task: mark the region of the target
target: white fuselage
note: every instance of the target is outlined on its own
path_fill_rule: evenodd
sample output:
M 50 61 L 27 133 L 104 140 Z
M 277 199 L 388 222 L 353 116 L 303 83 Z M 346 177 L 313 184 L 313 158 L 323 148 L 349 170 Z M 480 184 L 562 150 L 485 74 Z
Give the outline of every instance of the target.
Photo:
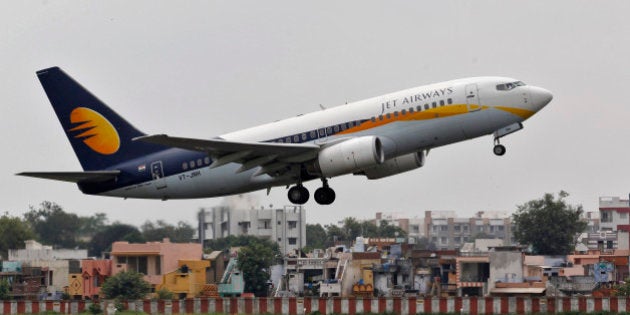
M 493 133 L 505 127 L 522 122 L 545 106 L 551 99 L 551 94 L 542 88 L 516 84 L 521 82 L 513 79 L 497 77 L 479 77 L 449 81 L 413 88 L 286 119 L 222 135 L 220 138 L 229 141 L 256 142 L 309 143 L 324 147 L 334 145 L 350 138 L 366 136 L 376 136 L 382 141 L 386 160 Z M 295 176 L 256 176 L 257 168 L 238 173 L 239 164 L 230 163 L 216 168 L 207 167 L 194 170 L 182 169 L 181 173 L 145 183 L 109 191 L 103 195 L 137 198 L 160 198 L 167 199 L 212 197 L 245 192 L 295 183 Z

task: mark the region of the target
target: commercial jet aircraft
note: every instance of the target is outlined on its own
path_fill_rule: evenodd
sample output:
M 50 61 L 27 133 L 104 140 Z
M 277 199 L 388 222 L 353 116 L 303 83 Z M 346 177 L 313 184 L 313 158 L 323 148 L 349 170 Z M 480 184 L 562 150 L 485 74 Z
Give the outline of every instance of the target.
M 25 172 L 21 175 L 76 183 L 83 193 L 127 198 L 176 199 L 213 197 L 242 193 L 279 186 L 292 186 L 288 191 L 288 199 L 295 204 L 305 204 L 311 195 L 302 182 L 319 178 L 323 185 L 314 192 L 314 200 L 320 204 L 331 204 L 335 199 L 335 191 L 328 186 L 328 179 L 347 174 L 363 175 L 369 179 L 377 179 L 409 171 L 423 166 L 430 149 L 490 134 L 494 137 L 494 154 L 501 156 L 506 150 L 499 139 L 523 128 L 522 123 L 552 101 L 552 94 L 543 88 L 527 85 L 519 80 L 501 77 L 474 77 L 432 84 L 400 91 L 210 138 L 197 139 L 158 135 L 147 135 L 138 130 L 79 84 L 58 67 L 38 71 L 37 75 L 83 168 L 81 172 Z

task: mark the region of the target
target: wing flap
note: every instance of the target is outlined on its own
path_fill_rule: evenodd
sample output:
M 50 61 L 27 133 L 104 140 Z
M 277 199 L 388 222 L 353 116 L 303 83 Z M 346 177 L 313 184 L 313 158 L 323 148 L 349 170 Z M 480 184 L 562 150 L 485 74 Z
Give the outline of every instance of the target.
M 23 176 L 39 178 L 62 181 L 76 183 L 83 182 L 81 183 L 94 182 L 101 182 L 109 180 L 114 179 L 121 173 L 117 169 L 112 171 L 94 171 L 72 172 L 22 172 L 15 175 Z

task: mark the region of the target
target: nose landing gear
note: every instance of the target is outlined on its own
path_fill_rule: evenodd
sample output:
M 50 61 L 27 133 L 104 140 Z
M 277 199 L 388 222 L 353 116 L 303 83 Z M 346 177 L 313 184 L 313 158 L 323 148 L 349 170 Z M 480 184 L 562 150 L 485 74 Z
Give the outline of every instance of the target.
M 506 149 L 505 146 L 501 145 L 498 138 L 497 138 L 494 140 L 495 144 L 493 148 L 493 153 L 498 156 L 502 156 L 506 153 Z

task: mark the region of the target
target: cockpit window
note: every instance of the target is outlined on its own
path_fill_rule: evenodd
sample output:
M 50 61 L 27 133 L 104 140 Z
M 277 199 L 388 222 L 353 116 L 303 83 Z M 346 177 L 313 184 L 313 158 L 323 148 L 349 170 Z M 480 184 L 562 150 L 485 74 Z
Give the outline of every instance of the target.
M 523 86 L 527 85 L 523 82 L 521 81 L 514 81 L 516 82 L 512 82 L 503 84 L 498 84 L 496 87 L 497 90 L 505 91 L 514 89 L 515 88 L 519 86 Z

